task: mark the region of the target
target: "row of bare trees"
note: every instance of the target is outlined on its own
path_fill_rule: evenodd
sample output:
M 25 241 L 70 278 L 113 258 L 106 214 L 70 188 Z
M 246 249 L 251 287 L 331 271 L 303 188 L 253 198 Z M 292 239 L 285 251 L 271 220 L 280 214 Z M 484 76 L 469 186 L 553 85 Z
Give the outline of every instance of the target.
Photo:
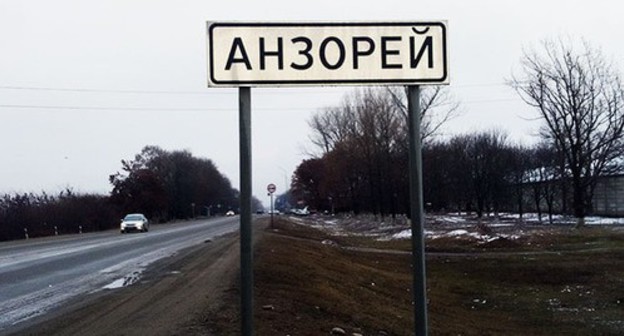
M 423 143 L 425 199 L 429 207 L 474 210 L 478 216 L 507 209 L 522 213 L 527 206 L 541 214 L 544 206 L 550 215 L 555 211 L 572 213 L 578 220 L 578 225 L 583 225 L 585 216 L 591 212 L 594 190 L 600 177 L 621 172 L 624 159 L 624 94 L 619 73 L 604 57 L 600 51 L 588 44 L 560 40 L 543 42 L 541 51 L 527 51 L 521 60 L 522 71 L 508 82 L 529 105 L 535 108 L 543 122 L 540 143 L 531 147 L 510 143 L 504 132 L 496 130 L 456 136 L 446 141 L 435 141 L 434 134 L 458 112 L 458 107 L 445 88 L 426 88 L 421 101 L 423 112 L 421 119 Z M 407 165 L 408 151 L 405 94 L 403 88 L 373 88 L 357 91 L 346 97 L 340 105 L 326 109 L 315 115 L 309 123 L 313 133 L 312 141 L 321 151 L 315 158 L 303 161 L 295 172 L 292 183 L 292 196 L 322 210 L 331 206 L 339 210 L 359 212 L 365 211 L 383 215 L 407 212 Z
M 504 131 L 492 130 L 455 136 L 445 141 L 429 141 L 423 150 L 423 174 L 425 202 L 429 211 L 474 211 L 478 217 L 503 211 L 525 212 L 527 208 L 540 212 L 544 209 L 550 214 L 561 208 L 560 191 L 561 184 L 541 183 L 555 177 L 557 153 L 554 148 L 541 144 L 531 148 L 511 143 Z M 351 141 L 347 141 L 320 157 L 303 161 L 295 171 L 292 184 L 293 197 L 321 210 L 327 210 L 333 207 L 336 211 L 369 212 L 383 216 L 408 213 L 409 194 L 407 177 L 408 165 L 406 148 L 399 147 L 390 152 L 384 152 L 385 148 L 371 144 L 372 150 L 365 149 Z M 550 198 L 546 199 L 546 191 L 550 191 Z
M 313 208 L 324 209 L 333 208 L 339 211 L 370 212 L 382 215 L 404 213 L 408 203 L 407 176 L 405 168 L 407 164 L 408 138 L 406 99 L 406 91 L 402 88 L 369 88 L 356 91 L 345 97 L 339 106 L 328 108 L 315 115 L 309 122 L 312 132 L 311 140 L 320 150 L 319 157 L 303 161 L 294 174 L 291 186 L 293 198 L 302 199 Z M 423 112 L 422 117 L 423 141 L 427 143 L 443 123 L 458 113 L 458 106 L 445 88 L 437 87 L 424 90 L 422 97 Z
M 423 149 L 423 174 L 425 202 L 428 210 L 434 211 L 473 212 L 479 217 L 497 214 L 504 211 L 518 213 L 521 218 L 526 211 L 536 212 L 541 220 L 546 213 L 551 223 L 555 213 L 574 214 L 573 182 L 564 155 L 553 143 L 542 141 L 530 147 L 510 141 L 506 133 L 500 130 L 491 130 L 453 136 L 447 140 L 429 141 Z M 407 153 L 397 150 L 387 154 L 380 148 L 368 151 L 349 141 L 318 158 L 304 160 L 295 171 L 292 186 L 293 197 L 317 209 L 356 212 L 369 212 L 383 216 L 408 213 L 408 208 Z M 593 206 L 589 198 L 584 212 L 590 213 Z M 382 155 L 370 158 L 369 152 Z
M 518 213 L 521 219 L 526 211 L 537 212 L 541 222 L 543 213 L 547 213 L 551 222 L 555 213 L 567 213 L 569 181 L 564 173 L 565 168 L 561 163 L 561 153 L 547 143 L 541 142 L 532 146 L 526 146 L 510 142 L 506 134 L 498 129 L 482 132 L 455 136 L 447 141 L 435 142 L 424 149 L 424 194 L 431 210 L 440 210 L 464 212 L 473 212 L 479 217 L 486 215 L 497 215 L 502 211 Z

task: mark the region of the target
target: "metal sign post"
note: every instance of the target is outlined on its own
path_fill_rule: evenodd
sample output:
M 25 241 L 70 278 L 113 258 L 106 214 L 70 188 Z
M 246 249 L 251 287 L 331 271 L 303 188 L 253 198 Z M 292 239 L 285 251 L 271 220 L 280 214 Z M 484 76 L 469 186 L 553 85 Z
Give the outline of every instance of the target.
M 421 109 L 420 102 L 420 86 L 408 86 L 408 106 L 409 140 L 409 159 L 410 205 L 412 238 L 413 289 L 414 311 L 415 335 L 422 336 L 427 335 L 427 311 L 426 288 L 425 259 L 424 240 L 423 232 L 424 222 L 423 192 L 422 179 L 422 150 L 420 130 Z
M 272 183 L 267 186 L 268 195 L 270 196 L 270 228 L 273 228 L 274 224 L 274 212 L 273 195 L 276 190 L 276 188 L 275 184 Z
M 253 335 L 253 278 L 252 223 L 251 213 L 252 201 L 252 188 L 251 129 L 251 89 L 248 87 L 239 87 L 239 127 L 240 149 L 240 251 L 241 277 L 241 311 L 242 335 L 249 336 Z

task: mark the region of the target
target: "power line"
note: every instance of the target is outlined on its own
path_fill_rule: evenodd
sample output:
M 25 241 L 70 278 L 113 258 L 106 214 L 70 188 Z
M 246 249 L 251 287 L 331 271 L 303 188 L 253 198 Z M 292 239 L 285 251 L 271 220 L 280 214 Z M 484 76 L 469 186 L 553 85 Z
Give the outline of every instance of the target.
M 7 90 L 34 91 L 42 91 L 65 92 L 101 93 L 109 93 L 132 94 L 167 94 L 198 95 L 221 94 L 236 94 L 236 92 L 213 92 L 191 91 L 177 91 L 155 90 L 129 90 L 107 89 L 97 89 L 75 88 L 64 88 L 42 87 L 11 86 L 0 86 L 0 89 Z
M 34 91 L 70 92 L 95 93 L 108 93 L 131 94 L 154 94 L 177 95 L 234 95 L 238 92 L 234 90 L 222 91 L 184 91 L 162 90 L 131 90 L 109 89 L 75 88 L 67 88 L 27 86 L 0 85 L 0 89 L 5 90 Z M 474 83 L 476 84 L 451 85 L 452 88 L 470 88 L 487 87 L 508 86 L 504 83 Z M 281 89 L 261 92 L 264 94 L 280 94 L 286 92 L 290 93 L 293 91 Z M 301 94 L 312 94 L 327 93 L 327 90 L 322 90 L 315 91 L 305 90 L 296 93 Z
M 195 111 L 199 112 L 214 111 L 236 111 L 237 107 L 227 108 L 213 108 L 209 107 L 205 108 L 168 108 L 146 107 L 109 107 L 87 106 L 71 106 L 49 105 L 29 105 L 7 104 L 0 104 L 0 108 L 32 109 L 45 109 L 68 110 L 83 110 L 106 111 Z M 309 108 L 282 108 L 260 107 L 254 110 L 258 110 L 284 111 L 289 110 L 308 110 L 317 109 L 317 107 Z
M 212 89 L 205 91 L 179 91 L 157 90 L 130 90 L 108 89 L 73 88 L 36 87 L 20 86 L 5 86 L 0 86 L 1 90 L 37 91 L 64 92 L 93 93 L 107 93 L 130 94 L 153 94 L 176 95 L 202 95 L 206 96 L 213 95 L 234 95 L 238 94 L 238 91 L 233 89 L 226 91 L 216 91 Z M 292 93 L 297 89 L 286 90 L 282 87 L 279 91 L 274 89 L 270 91 L 259 91 L 263 94 L 275 94 Z M 297 94 L 316 94 L 330 92 L 326 90 L 323 91 L 319 90 L 315 91 L 306 90 L 297 92 Z
M 6 86 L 0 86 L 1 90 L 41 91 L 64 92 L 95 93 L 143 94 L 185 95 L 237 95 L 237 90 L 223 91 L 208 91 L 204 92 L 198 91 L 135 90 L 100 89 L 78 88 L 31 87 L 27 86 Z M 216 108 L 212 107 L 200 108 L 180 108 L 174 107 L 170 108 L 152 107 L 112 107 L 90 106 L 71 106 L 49 105 L 6 104 L 5 104 L 0 104 L 0 108 L 31 109 L 81 110 L 122 111 L 215 111 L 232 111 L 236 109 L 232 108 Z M 465 101 L 461 101 L 461 104 L 488 104 L 492 103 L 522 101 L 518 98 L 496 98 L 492 99 Z M 279 89 L 281 90 L 263 91 L 259 91 L 263 94 L 310 94 L 327 93 L 328 90 L 292 92 L 294 91 Z M 261 107 L 255 109 L 262 110 L 273 110 L 277 111 L 290 110 L 297 110 L 302 111 L 317 110 L 322 107 L 314 106 L 316 107 L 297 107 L 293 108 L 275 107 Z M 480 83 L 476 84 L 471 84 L 452 86 L 456 88 L 488 87 L 503 86 L 507 85 L 503 83 Z
M 172 107 L 168 108 L 150 107 L 113 107 L 91 106 L 74 106 L 52 105 L 34 105 L 12 104 L 0 104 L 0 108 L 29 109 L 43 109 L 66 110 L 80 110 L 103 111 L 180 111 L 195 112 L 218 111 L 236 111 L 236 107 L 226 108 L 211 107 L 199 108 L 182 108 Z M 314 107 L 260 107 L 254 108 L 254 110 L 271 111 L 301 111 L 320 110 L 321 107 L 316 106 Z M 485 104 L 505 102 L 521 102 L 522 100 L 518 98 L 510 98 L 506 99 L 491 99 L 468 101 L 461 102 L 461 104 Z
M 456 85 L 452 85 L 451 83 L 451 87 L 456 88 L 470 88 L 489 87 L 507 87 L 509 86 L 505 83 L 500 82 L 498 83 L 478 83 L 470 84 Z
M 467 101 L 463 101 L 460 103 L 469 104 L 484 104 L 502 102 L 522 102 L 522 98 L 501 98 L 499 99 L 489 99 L 479 100 Z

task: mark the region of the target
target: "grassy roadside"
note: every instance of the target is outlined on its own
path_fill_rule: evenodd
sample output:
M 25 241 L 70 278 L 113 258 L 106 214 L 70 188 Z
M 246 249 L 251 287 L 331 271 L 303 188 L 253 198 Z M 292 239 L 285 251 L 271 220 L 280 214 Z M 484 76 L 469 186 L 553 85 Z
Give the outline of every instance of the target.
M 585 232 L 552 232 L 533 236 L 525 241 L 508 246 L 497 246 L 488 249 L 465 246 L 459 250 L 469 253 L 429 255 L 427 261 L 430 335 L 620 335 L 624 333 L 624 234 L 598 229 Z M 357 333 L 364 335 L 410 335 L 412 328 L 411 282 L 410 255 L 404 254 L 350 250 L 339 246 L 408 250 L 410 246 L 403 241 L 378 242 L 372 238 L 331 237 L 326 233 L 279 218 L 273 230 L 267 230 L 256 246 L 255 263 L 255 327 L 257 335 L 329 335 L 333 327 L 340 327 L 350 335 Z M 214 335 L 238 335 L 238 291 L 231 290 L 229 304 L 216 311 L 210 320 Z M 433 249 L 440 252 L 457 250 L 456 241 L 435 241 Z

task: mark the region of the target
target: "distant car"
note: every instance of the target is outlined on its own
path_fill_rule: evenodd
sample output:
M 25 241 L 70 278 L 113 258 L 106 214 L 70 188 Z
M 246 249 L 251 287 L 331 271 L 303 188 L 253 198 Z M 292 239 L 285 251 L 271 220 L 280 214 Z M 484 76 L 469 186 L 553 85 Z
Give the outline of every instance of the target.
M 149 221 L 144 215 L 139 213 L 129 214 L 124 217 L 121 221 L 120 228 L 121 234 L 126 233 L 131 231 L 135 231 L 146 232 L 149 230 Z
M 234 211 L 230 210 L 228 211 L 227 211 L 225 215 L 228 216 L 233 216 L 235 215 Z
M 257 209 L 259 210 L 256 210 L 256 214 L 264 214 L 265 212 L 265 211 L 261 209 Z

